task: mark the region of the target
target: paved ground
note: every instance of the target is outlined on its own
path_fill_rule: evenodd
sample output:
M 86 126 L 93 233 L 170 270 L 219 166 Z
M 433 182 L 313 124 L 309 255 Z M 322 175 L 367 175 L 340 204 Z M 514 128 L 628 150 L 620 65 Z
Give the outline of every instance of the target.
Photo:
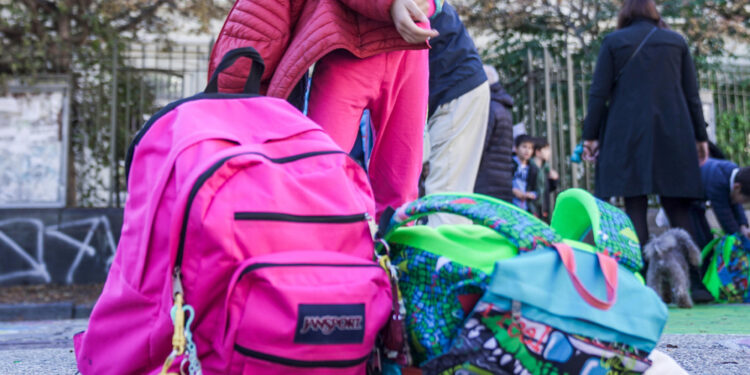
M 87 320 L 59 320 L 57 321 L 16 322 L 0 322 L 0 374 L 8 375 L 48 374 L 53 375 L 60 374 L 71 375 L 76 373 L 75 357 L 73 351 L 72 338 L 74 334 L 85 329 L 87 325 Z
M 62 320 L 57 321 L 23 322 L 0 322 L 0 374 L 7 375 L 46 374 L 54 375 L 58 374 L 71 375 L 76 373 L 75 361 L 72 344 L 72 335 L 86 328 L 87 320 Z M 715 375 L 750 375 L 750 334 L 733 335 L 721 334 L 665 334 L 658 348 L 670 355 L 691 374 L 700 375 L 706 374 Z

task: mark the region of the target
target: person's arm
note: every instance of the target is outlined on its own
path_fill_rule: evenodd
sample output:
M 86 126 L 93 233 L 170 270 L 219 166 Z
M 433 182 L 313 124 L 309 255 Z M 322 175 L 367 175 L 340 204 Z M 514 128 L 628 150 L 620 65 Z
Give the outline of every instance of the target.
M 713 173 L 709 178 L 705 179 L 706 183 L 705 189 L 707 197 L 710 200 L 712 208 L 717 219 L 724 232 L 728 234 L 737 233 L 740 229 L 740 225 L 735 218 L 734 208 L 729 195 L 728 185 L 723 183 L 717 183 L 720 181 L 729 181 L 731 171 L 717 167 Z
M 732 207 L 733 215 L 736 221 L 740 227 L 740 231 L 744 233 L 748 231 L 748 222 L 743 205 L 741 204 L 733 204 Z M 745 227 L 744 231 L 742 227 Z
M 533 161 L 529 161 L 529 168 L 527 176 L 526 197 L 529 200 L 534 200 L 538 198 L 536 193 L 537 187 L 537 176 L 539 172 L 540 174 L 540 169 L 536 167 Z
M 702 103 L 700 98 L 695 67 L 687 45 L 685 43 L 682 56 L 682 85 L 685 98 L 687 102 L 694 131 L 695 140 L 698 142 L 707 142 L 708 140 L 706 129 L 706 124 L 702 109 Z
M 607 100 L 609 100 L 615 75 L 614 66 L 614 60 L 609 47 L 606 37 L 600 49 L 589 93 L 589 103 L 588 112 L 584 121 L 583 134 L 583 139 L 589 141 L 598 140 L 600 130 L 600 126 L 605 119 Z
M 556 171 L 552 170 L 550 170 L 550 174 L 547 180 L 548 186 L 548 192 L 552 192 L 556 190 L 558 187 L 559 176 Z

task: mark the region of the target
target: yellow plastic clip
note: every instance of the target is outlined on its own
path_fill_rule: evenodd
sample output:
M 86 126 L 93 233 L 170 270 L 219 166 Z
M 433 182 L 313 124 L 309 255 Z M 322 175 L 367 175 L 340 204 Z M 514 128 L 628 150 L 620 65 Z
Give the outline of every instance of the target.
M 174 361 L 177 356 L 177 354 L 175 350 L 174 349 L 166 359 L 161 371 L 158 375 L 180 375 L 174 372 L 168 372 Z
M 183 308 L 184 300 L 181 293 L 177 293 L 175 294 L 173 310 L 174 308 L 174 331 L 172 339 L 173 351 L 177 355 L 181 355 L 184 353 L 186 345 L 186 340 L 184 328 L 185 328 L 185 314 Z

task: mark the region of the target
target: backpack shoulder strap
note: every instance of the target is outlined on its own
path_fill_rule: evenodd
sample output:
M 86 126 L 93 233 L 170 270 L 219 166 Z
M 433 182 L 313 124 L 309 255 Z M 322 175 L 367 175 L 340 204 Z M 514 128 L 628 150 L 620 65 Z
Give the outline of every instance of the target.
M 655 26 L 644 38 L 627 60 L 614 79 L 614 83 L 617 83 L 624 72 L 626 68 L 642 48 L 650 38 L 659 28 L 658 26 Z
M 389 235 L 401 226 L 427 215 L 439 213 L 447 213 L 459 215 L 471 220 L 476 224 L 485 226 L 494 230 L 506 238 L 522 252 L 532 250 L 541 244 L 548 246 L 561 241 L 562 237 L 546 224 L 529 213 L 513 205 L 498 199 L 478 194 L 468 194 L 447 193 L 429 195 L 396 209 L 388 223 L 381 227 L 382 238 L 387 240 Z

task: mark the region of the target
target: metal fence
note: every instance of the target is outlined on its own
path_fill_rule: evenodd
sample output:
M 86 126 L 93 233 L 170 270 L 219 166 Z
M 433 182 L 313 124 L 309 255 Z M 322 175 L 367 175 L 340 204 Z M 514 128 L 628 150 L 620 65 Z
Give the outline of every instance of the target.
M 78 83 L 76 106 L 76 115 L 73 121 L 73 154 L 75 169 L 74 182 L 76 206 L 97 206 L 122 207 L 126 198 L 125 159 L 129 144 L 140 127 L 159 109 L 172 101 L 195 94 L 205 88 L 211 44 L 178 45 L 163 43 L 143 43 L 124 46 L 114 49 L 111 56 L 102 56 L 98 69 L 81 73 Z
M 109 56 L 102 56 L 99 70 L 84 73 L 80 79 L 77 101 L 78 108 L 73 119 L 73 154 L 75 162 L 75 206 L 121 207 L 126 199 L 125 172 L 125 159 L 128 146 L 134 135 L 150 116 L 167 103 L 200 91 L 205 87 L 211 43 L 199 45 L 132 44 Z M 570 156 L 580 141 L 581 127 L 587 108 L 588 93 L 594 62 L 575 63 L 569 56 L 553 56 L 547 49 L 527 50 L 526 72 L 516 77 L 501 77 L 508 91 L 517 100 L 513 112 L 515 122 L 522 122 L 530 135 L 547 137 L 552 149 L 554 168 L 559 171 L 561 188 L 580 187 L 593 189 L 593 168 L 586 164 L 571 163 Z M 699 77 L 707 120 L 715 130 L 715 141 L 736 162 L 750 165 L 750 107 L 748 103 L 750 80 L 750 69 L 732 65 L 723 65 L 717 68 L 701 71 Z
M 587 111 L 588 91 L 594 68 L 594 61 L 576 62 L 569 56 L 554 56 L 546 49 L 527 51 L 526 70 L 522 77 L 505 77 L 511 84 L 506 87 L 516 101 L 513 111 L 515 123 L 523 123 L 529 135 L 546 137 L 552 148 L 552 167 L 559 171 L 561 188 L 580 187 L 593 190 L 593 168 L 585 163 L 573 163 L 570 157 L 581 140 L 582 124 Z M 742 165 L 750 164 L 750 109 L 748 101 L 750 85 L 750 69 L 741 65 L 721 64 L 698 72 L 704 113 L 709 126 L 710 137 L 729 158 Z
M 728 158 L 741 165 L 750 165 L 750 116 L 750 104 L 748 100 L 750 93 L 750 67 L 741 65 L 725 65 L 718 69 L 706 70 L 699 74 L 701 86 L 703 90 L 702 100 L 704 104 L 704 113 L 709 119 L 714 121 L 713 135 L 716 143 Z

